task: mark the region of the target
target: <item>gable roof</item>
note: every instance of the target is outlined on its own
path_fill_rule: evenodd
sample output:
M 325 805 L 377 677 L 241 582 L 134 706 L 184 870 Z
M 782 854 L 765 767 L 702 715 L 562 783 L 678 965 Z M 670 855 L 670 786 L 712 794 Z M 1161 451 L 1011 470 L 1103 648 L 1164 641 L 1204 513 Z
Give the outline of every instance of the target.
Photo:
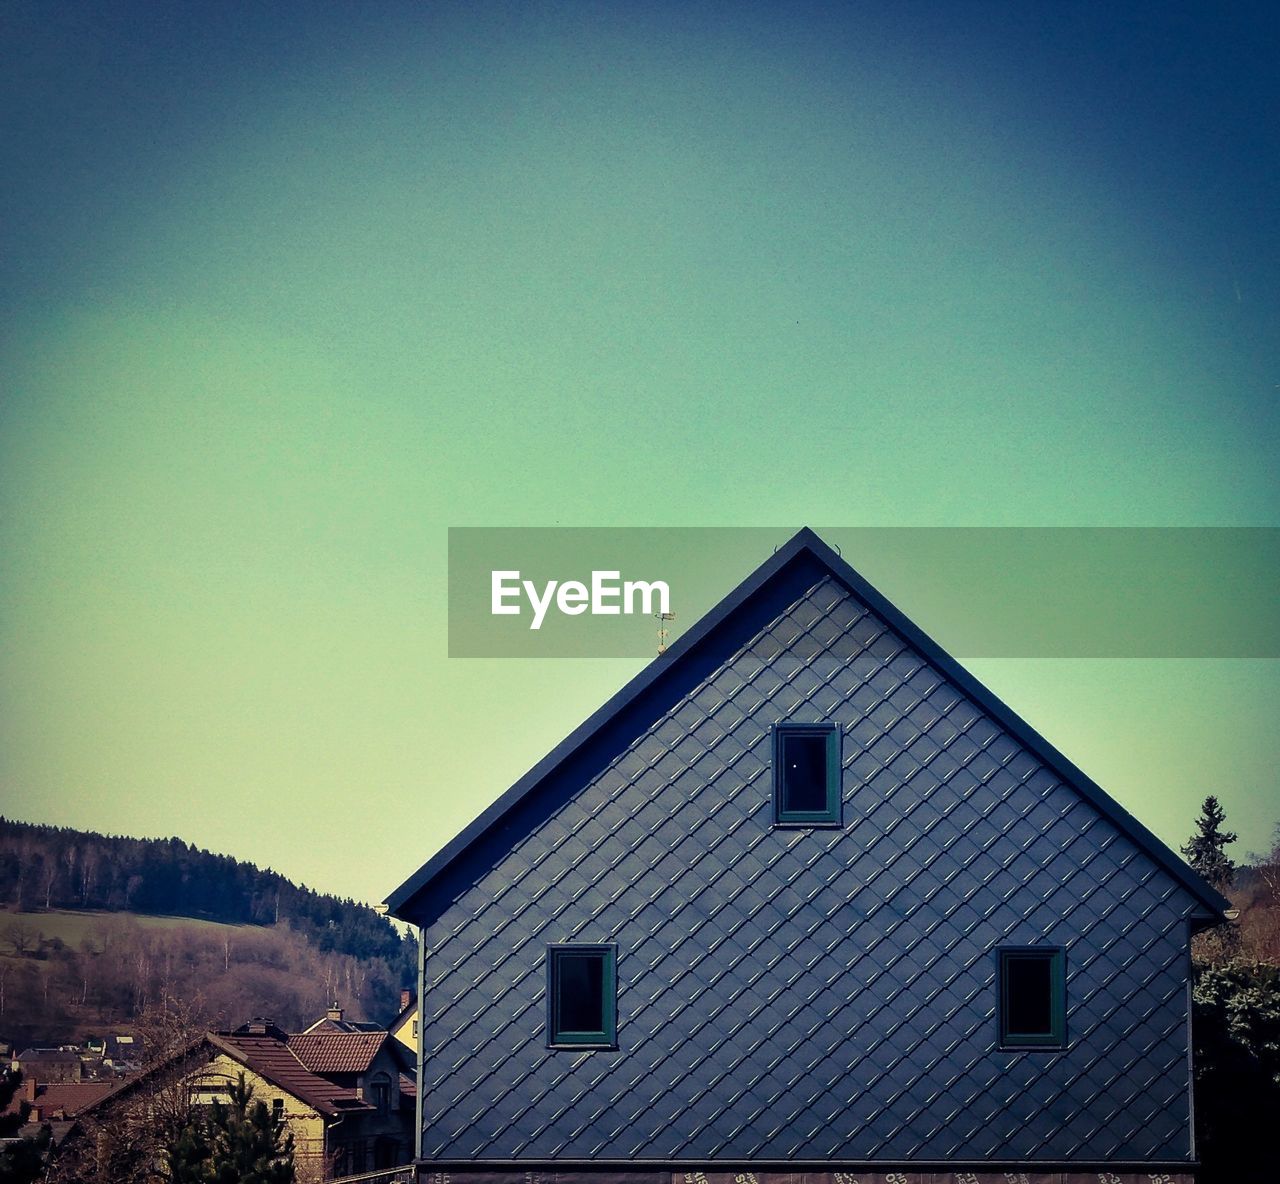
M 361 1099 L 353 1087 L 336 1084 L 307 1066 L 288 1046 L 291 1039 L 274 1027 L 263 1033 L 232 1032 L 211 1032 L 202 1034 L 171 1055 L 149 1065 L 139 1073 L 126 1078 L 81 1106 L 81 1112 L 98 1111 L 160 1073 L 172 1070 L 185 1074 L 198 1061 L 208 1062 L 221 1053 L 288 1093 L 326 1118 L 336 1118 L 347 1113 L 368 1111 L 374 1108 Z
M 320 1074 L 343 1073 L 362 1073 L 366 1071 L 382 1047 L 388 1035 L 385 1031 L 373 1032 L 343 1033 L 339 1032 L 294 1034 L 288 1037 L 288 1048 L 309 1071 Z
M 210 1042 L 217 1048 L 325 1116 L 331 1117 L 356 1110 L 366 1110 L 372 1108 L 358 1097 L 352 1088 L 335 1084 L 306 1066 L 285 1041 L 269 1034 L 216 1033 L 208 1035 Z
M 32 1105 L 39 1110 L 42 1120 L 49 1120 L 58 1117 L 72 1118 L 110 1092 L 114 1086 L 108 1081 L 88 1082 L 72 1082 L 37 1084 Z M 6 1113 L 17 1112 L 23 1099 L 16 1093 Z
M 785 571 L 802 562 L 816 563 L 860 600 L 980 708 L 1069 785 L 1196 898 L 1205 909 L 1204 921 L 1219 921 L 1230 903 L 1124 808 L 920 629 L 807 526 L 798 532 L 662 654 L 621 689 L 386 898 L 390 913 L 411 922 L 415 902 L 467 849 L 494 830 L 540 786 L 619 719 L 646 692 L 656 690 L 720 632 Z
M 24 1063 L 41 1064 L 55 1064 L 78 1063 L 80 1059 L 77 1053 L 62 1049 L 40 1048 L 29 1048 L 18 1054 L 16 1059 Z

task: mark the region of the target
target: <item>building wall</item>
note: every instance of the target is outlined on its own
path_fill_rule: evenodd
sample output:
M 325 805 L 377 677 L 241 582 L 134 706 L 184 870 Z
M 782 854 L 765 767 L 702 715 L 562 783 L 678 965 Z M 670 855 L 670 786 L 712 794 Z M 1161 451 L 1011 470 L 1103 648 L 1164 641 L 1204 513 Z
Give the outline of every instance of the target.
M 751 605 L 681 677 L 688 684 L 675 704 L 643 699 L 633 709 L 646 731 L 611 755 L 598 746 L 449 869 L 425 903 L 425 1157 L 430 1160 L 555 1160 L 983 1162 L 1185 1161 L 1190 1153 L 1186 987 L 1188 892 L 831 579 L 810 569 Z M 546 1049 L 546 945 L 570 940 L 618 943 L 618 1051 L 569 1052 Z M 835 831 L 773 828 L 769 728 L 779 720 L 840 723 L 844 827 Z M 1058 1052 L 997 1049 L 995 969 L 998 946 L 1045 943 L 1066 946 L 1069 1048 Z
M 365 1102 L 375 1103 L 374 1081 L 380 1076 L 385 1078 L 389 1087 L 389 1104 L 385 1110 L 349 1115 L 334 1132 L 334 1147 L 340 1168 L 344 1165 L 352 1173 L 375 1169 L 379 1140 L 396 1149 L 390 1166 L 409 1162 L 412 1158 L 413 1112 L 403 1106 L 399 1088 L 399 1067 L 385 1044 L 365 1072 L 351 1083 L 360 1087 Z
M 198 1079 L 201 1092 L 225 1090 L 235 1083 L 240 1073 L 244 1073 L 247 1083 L 252 1086 L 254 1101 L 261 1100 L 271 1109 L 275 1099 L 283 1099 L 283 1116 L 288 1130 L 293 1136 L 297 1184 L 310 1184 L 326 1179 L 325 1123 L 320 1115 L 291 1094 L 224 1054 L 219 1054 L 208 1066 Z
M 37 1057 L 23 1061 L 15 1060 L 12 1065 L 24 1074 L 25 1078 L 43 1083 L 73 1083 L 81 1081 L 83 1077 L 83 1066 L 78 1056 L 64 1059 L 44 1059 Z
M 391 1036 L 407 1049 L 416 1060 L 418 1053 L 417 1027 L 419 1019 L 418 1011 L 415 1007 L 401 1019 L 390 1031 Z

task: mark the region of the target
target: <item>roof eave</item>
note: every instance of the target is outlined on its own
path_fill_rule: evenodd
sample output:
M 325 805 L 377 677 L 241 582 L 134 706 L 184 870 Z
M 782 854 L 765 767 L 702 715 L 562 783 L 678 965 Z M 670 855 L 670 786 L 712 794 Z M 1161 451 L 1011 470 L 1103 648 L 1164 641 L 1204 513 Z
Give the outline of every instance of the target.
M 796 558 L 807 551 L 934 666 L 1076 790 L 1190 892 L 1220 923 L 1229 903 L 1157 837 L 889 601 L 810 528 L 804 526 L 667 650 L 643 669 L 386 898 L 389 911 L 403 921 L 414 922 L 406 912 L 416 896 L 475 841 L 485 834 L 604 726 L 698 646 L 732 614 Z
M 810 529 L 804 527 L 725 597 L 661 655 L 648 664 L 425 863 L 386 898 L 389 913 L 412 924 L 403 911 L 422 890 L 476 840 L 498 822 L 608 722 L 613 719 L 707 637 L 716 627 L 818 538 Z

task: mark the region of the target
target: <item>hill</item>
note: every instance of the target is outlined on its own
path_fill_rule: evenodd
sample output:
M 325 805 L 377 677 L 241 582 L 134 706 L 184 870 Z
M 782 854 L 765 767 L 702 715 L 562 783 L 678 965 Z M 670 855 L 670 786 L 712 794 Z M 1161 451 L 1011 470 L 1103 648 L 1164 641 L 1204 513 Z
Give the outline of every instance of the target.
M 0 820 L 0 1038 L 60 1042 L 106 1025 L 130 1022 L 149 1007 L 179 998 L 210 1022 L 237 1023 L 253 1014 L 268 1014 L 288 1027 L 313 1019 L 335 1000 L 354 1016 L 386 1022 L 396 1014 L 400 991 L 416 975 L 416 944 L 367 906 L 299 886 L 275 872 L 196 848 L 177 839 L 145 840 Z

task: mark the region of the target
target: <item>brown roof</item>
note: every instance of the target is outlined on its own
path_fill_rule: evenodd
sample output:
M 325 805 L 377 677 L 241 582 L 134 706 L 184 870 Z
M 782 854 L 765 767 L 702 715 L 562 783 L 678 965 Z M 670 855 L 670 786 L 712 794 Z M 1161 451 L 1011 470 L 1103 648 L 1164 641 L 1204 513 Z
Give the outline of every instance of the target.
M 357 1097 L 354 1089 L 337 1085 L 320 1076 L 304 1065 L 285 1042 L 272 1035 L 216 1033 L 209 1036 L 211 1042 L 234 1059 L 293 1095 L 323 1115 L 332 1116 L 373 1108 Z
M 40 1111 L 42 1120 L 48 1120 L 58 1116 L 72 1117 L 104 1096 L 113 1088 L 113 1082 L 50 1083 L 37 1086 L 35 1105 Z
M 366 1071 L 387 1038 L 386 1031 L 348 1033 L 326 1032 L 313 1032 L 289 1035 L 288 1048 L 309 1071 L 322 1074 L 361 1073 Z

